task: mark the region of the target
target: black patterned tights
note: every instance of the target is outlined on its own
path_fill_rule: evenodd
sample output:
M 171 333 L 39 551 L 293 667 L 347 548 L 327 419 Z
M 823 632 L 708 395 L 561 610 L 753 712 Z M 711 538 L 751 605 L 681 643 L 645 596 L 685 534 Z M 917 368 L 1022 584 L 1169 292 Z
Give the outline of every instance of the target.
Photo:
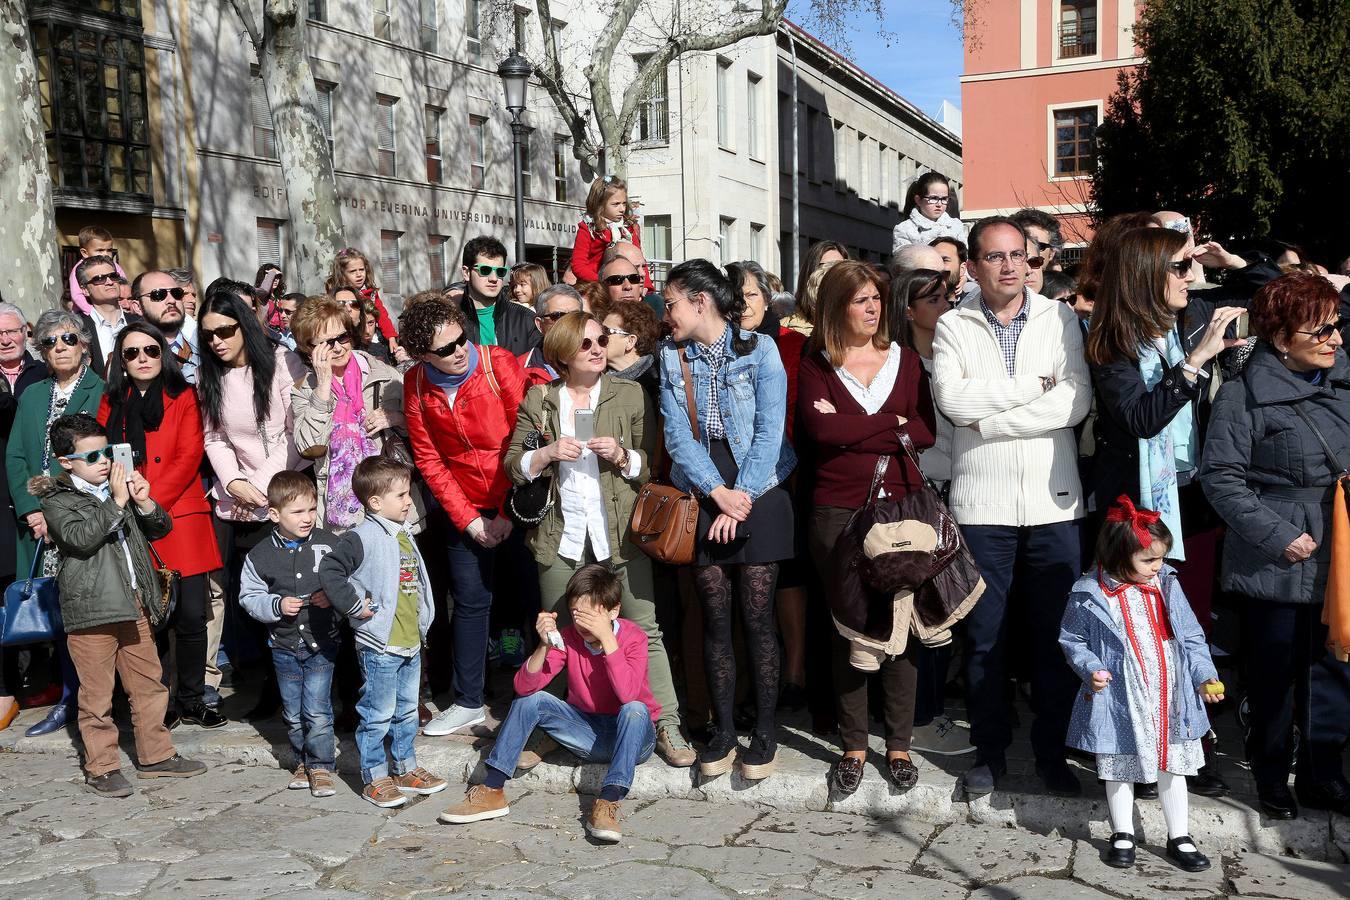
M 736 734 L 733 720 L 736 670 L 732 636 L 732 606 L 735 594 L 739 594 L 757 713 L 756 731 L 773 739 L 779 677 L 779 654 L 775 621 L 775 588 L 779 565 L 771 563 L 760 565 L 703 566 L 694 569 L 695 586 L 701 597 L 704 615 L 704 659 L 706 675 L 719 730 L 726 735 Z

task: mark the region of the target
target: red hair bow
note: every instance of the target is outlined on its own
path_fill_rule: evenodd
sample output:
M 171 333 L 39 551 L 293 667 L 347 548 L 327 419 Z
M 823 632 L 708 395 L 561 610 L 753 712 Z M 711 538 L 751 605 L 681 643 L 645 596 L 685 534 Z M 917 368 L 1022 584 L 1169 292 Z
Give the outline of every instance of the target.
M 1153 539 L 1148 526 L 1160 521 L 1161 515 L 1158 511 L 1137 508 L 1127 495 L 1121 494 L 1106 515 L 1106 522 L 1129 524 L 1139 542 L 1140 548 L 1145 549 L 1151 546 Z

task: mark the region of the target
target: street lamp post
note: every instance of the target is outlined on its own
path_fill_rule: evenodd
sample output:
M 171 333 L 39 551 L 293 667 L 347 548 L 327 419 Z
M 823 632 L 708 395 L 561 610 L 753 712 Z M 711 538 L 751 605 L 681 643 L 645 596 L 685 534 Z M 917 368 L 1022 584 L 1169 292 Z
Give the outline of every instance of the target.
M 497 70 L 503 84 L 507 109 L 510 113 L 513 143 L 515 210 L 515 229 L 516 237 L 515 260 L 518 264 L 525 260 L 523 174 L 523 140 L 527 130 L 521 119 L 526 107 L 526 97 L 529 78 L 533 72 L 531 64 L 516 50 L 512 50 L 511 54 L 501 62 Z

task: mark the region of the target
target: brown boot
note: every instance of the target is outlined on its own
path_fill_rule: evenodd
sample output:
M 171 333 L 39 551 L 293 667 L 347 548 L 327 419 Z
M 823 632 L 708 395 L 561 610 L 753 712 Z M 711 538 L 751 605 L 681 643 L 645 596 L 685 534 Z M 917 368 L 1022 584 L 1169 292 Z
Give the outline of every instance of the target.
M 440 822 L 450 824 L 466 824 L 506 816 L 510 811 L 503 789 L 491 789 L 482 784 L 470 786 L 463 801 L 449 808 L 437 817 Z
M 596 840 L 608 843 L 618 843 L 623 838 L 619 823 L 621 811 L 621 804 L 617 801 L 609 801 L 598 797 L 593 805 L 585 825 L 587 832 Z

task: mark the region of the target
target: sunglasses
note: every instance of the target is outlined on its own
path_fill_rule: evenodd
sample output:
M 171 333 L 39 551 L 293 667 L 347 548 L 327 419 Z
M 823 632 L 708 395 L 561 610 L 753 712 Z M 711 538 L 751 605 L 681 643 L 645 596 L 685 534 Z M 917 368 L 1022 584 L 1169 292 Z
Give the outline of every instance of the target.
M 338 299 L 336 302 L 346 308 L 356 308 L 362 306 L 362 301 L 358 299 Z
M 237 323 L 230 325 L 220 326 L 214 329 L 200 328 L 200 334 L 208 341 L 214 338 L 224 341 L 233 338 L 241 326 Z
M 441 358 L 445 358 L 450 356 L 468 343 L 467 333 L 462 332 L 460 337 L 438 348 L 432 348 L 431 353 Z
M 474 271 L 481 277 L 485 278 L 494 274 L 499 278 L 506 278 L 510 273 L 510 269 L 505 266 L 493 266 L 485 264 L 478 264 L 470 267 L 472 271 Z
M 50 349 L 56 346 L 58 340 L 71 347 L 79 346 L 80 338 L 77 334 L 70 332 L 64 332 L 58 336 L 49 334 L 40 339 L 39 344 L 43 349 Z
M 1344 330 L 1350 323 L 1350 319 L 1341 316 L 1336 322 L 1324 324 L 1315 330 L 1309 331 L 1299 330 L 1295 333 L 1311 335 L 1316 343 L 1323 344 L 1330 340 L 1334 333 Z
M 1041 242 L 1032 238 L 1032 243 L 1034 243 L 1039 253 L 1042 253 L 1053 248 L 1053 244 Z
M 134 360 L 143 352 L 148 359 L 157 360 L 161 357 L 161 347 L 157 344 L 142 346 L 127 346 L 122 349 L 122 357 L 126 362 L 130 362 Z
M 1026 258 L 1027 265 L 1033 269 L 1041 269 L 1045 264 L 1045 259 L 1038 255 L 1031 255 Z
M 584 338 L 581 342 L 578 352 L 588 352 L 594 346 L 598 346 L 605 349 L 609 343 L 609 334 L 603 334 L 594 339 L 590 338 Z
M 626 281 L 630 284 L 637 285 L 643 283 L 643 276 L 638 273 L 632 273 L 624 275 L 614 275 L 608 276 L 603 279 L 606 285 L 617 287 Z
M 352 339 L 350 334 L 345 332 L 334 337 L 317 341 L 315 347 L 325 345 L 331 349 L 335 349 L 340 344 L 345 345 L 349 345 Z
M 1188 260 L 1183 260 L 1179 261 L 1170 261 L 1166 264 L 1166 268 L 1174 275 L 1180 278 L 1185 276 L 1192 268 L 1192 261 Z
M 100 458 L 111 459 L 113 454 L 113 447 L 110 445 L 99 449 L 86 452 L 66 455 L 59 458 L 72 462 L 82 461 L 90 465 L 96 464 Z
M 548 320 L 555 323 L 572 313 L 567 311 L 560 311 L 540 315 L 539 318 Z
M 99 285 L 111 283 L 121 283 L 114 271 L 109 273 L 105 273 L 87 278 L 87 284 L 94 285 Z
M 633 332 L 626 331 L 621 329 L 605 326 L 605 333 L 610 336 L 620 336 L 622 337 L 633 336 Z
M 182 300 L 187 292 L 178 286 L 172 288 L 158 288 L 139 295 L 139 299 L 149 298 L 156 302 L 164 302 L 168 296 L 176 300 Z

